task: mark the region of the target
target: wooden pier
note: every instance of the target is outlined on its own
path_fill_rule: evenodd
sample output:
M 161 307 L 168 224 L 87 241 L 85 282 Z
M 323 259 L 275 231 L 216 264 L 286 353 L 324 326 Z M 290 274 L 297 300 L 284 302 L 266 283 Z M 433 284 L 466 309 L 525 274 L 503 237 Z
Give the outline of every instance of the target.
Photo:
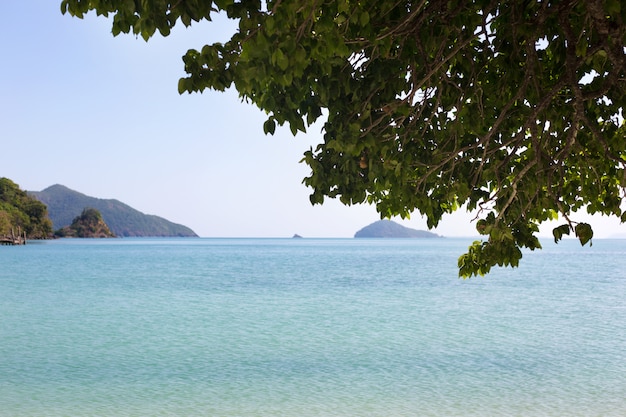
M 0 245 L 26 245 L 26 233 L 21 234 L 19 228 L 17 235 L 15 234 L 13 228 L 10 235 L 0 235 Z

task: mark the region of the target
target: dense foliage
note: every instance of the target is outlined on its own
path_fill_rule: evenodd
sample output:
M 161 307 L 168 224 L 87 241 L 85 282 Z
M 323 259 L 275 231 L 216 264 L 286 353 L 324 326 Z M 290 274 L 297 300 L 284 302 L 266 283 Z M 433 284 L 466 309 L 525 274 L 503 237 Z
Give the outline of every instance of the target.
M 13 234 L 18 234 L 18 230 L 25 232 L 28 239 L 44 239 L 50 237 L 52 233 L 52 226 L 48 216 L 46 206 L 42 203 L 31 197 L 16 184 L 11 180 L 7 178 L 0 178 L 0 236 L 9 236 Z
M 209 89 L 222 90 L 234 85 L 243 99 L 254 103 L 269 114 L 263 130 L 272 134 L 277 125 L 288 124 L 294 134 L 321 117 L 325 118 L 323 143 L 306 153 L 303 160 L 312 168 L 304 182 L 313 189 L 310 201 L 321 204 L 325 197 L 336 197 L 346 204 L 372 202 L 383 217 L 420 212 L 427 217 L 429 227 L 437 226 L 443 215 L 462 207 L 478 211 L 477 229 L 487 240 L 475 242 L 459 260 L 460 276 L 487 273 L 493 265 L 518 265 L 522 248 L 539 249 L 538 224 L 562 217 L 564 224 L 554 229 L 555 241 L 572 231 L 584 245 L 593 237 L 591 226 L 574 220 L 579 209 L 626 219 L 621 206 L 626 182 L 626 128 L 621 114 L 626 101 L 626 7 L 618 0 L 509 1 L 481 0 L 380 1 L 376 0 L 214 0 L 62 0 L 62 11 L 80 17 L 90 10 L 113 17 L 113 34 L 133 32 L 148 40 L 157 30 L 165 37 L 179 20 L 186 26 L 221 12 L 239 21 L 239 29 L 229 41 L 188 51 L 183 59 L 188 76 L 178 82 L 181 93 Z

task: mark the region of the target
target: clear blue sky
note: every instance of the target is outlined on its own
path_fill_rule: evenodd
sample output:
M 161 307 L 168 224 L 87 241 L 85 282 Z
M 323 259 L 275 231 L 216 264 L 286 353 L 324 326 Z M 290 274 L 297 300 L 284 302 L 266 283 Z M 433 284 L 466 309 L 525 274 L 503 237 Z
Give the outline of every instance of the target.
M 156 36 L 147 43 L 131 35 L 111 36 L 110 21 L 92 14 L 83 21 L 60 13 L 60 0 L 5 1 L 3 11 L 4 21 L 0 28 L 0 138 L 1 142 L 0 175 L 11 179 L 27 190 L 38 191 L 57 183 L 97 198 L 115 198 L 147 214 L 154 214 L 188 226 L 204 237 L 289 237 L 296 233 L 308 237 L 352 237 L 357 230 L 379 218 L 374 208 L 367 205 L 346 207 L 330 199 L 322 206 L 311 206 L 308 199 L 309 191 L 301 182 L 310 170 L 300 160 L 304 151 L 321 140 L 319 125 L 294 138 L 287 128 L 278 129 L 276 136 L 264 136 L 261 126 L 266 117 L 258 108 L 241 102 L 234 91 L 178 95 L 177 82 L 184 73 L 181 57 L 189 48 L 200 48 L 206 43 L 227 39 L 234 27 L 226 22 L 203 23 L 187 29 L 180 24 L 167 39 Z M 461 212 L 445 218 L 435 232 L 447 236 L 468 236 L 476 234 L 472 216 Z M 615 220 L 600 218 L 592 221 L 597 237 L 626 234 L 626 227 Z M 425 220 L 417 214 L 410 220 L 394 220 L 409 227 L 426 230 Z

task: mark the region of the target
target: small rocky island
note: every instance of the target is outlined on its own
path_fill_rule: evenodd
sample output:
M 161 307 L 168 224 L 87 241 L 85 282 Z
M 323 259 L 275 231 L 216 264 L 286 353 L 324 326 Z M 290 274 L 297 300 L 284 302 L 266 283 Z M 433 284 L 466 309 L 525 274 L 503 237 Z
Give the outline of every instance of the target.
M 380 220 L 369 225 L 357 231 L 354 237 L 357 238 L 440 238 L 441 236 L 431 232 L 409 228 L 389 220 Z
M 111 231 L 108 226 L 104 221 L 101 214 L 97 209 L 91 208 L 85 208 L 81 214 L 75 218 L 70 226 L 67 226 L 55 231 L 55 236 L 60 237 L 96 238 L 106 238 L 117 237 Z

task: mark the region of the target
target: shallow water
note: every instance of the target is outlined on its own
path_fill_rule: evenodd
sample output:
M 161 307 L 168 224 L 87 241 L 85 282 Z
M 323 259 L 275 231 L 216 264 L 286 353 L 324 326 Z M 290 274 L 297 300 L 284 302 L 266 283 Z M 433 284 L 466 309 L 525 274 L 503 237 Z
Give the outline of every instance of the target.
M 485 278 L 457 279 L 456 260 L 471 241 L 461 239 L 409 240 L 327 239 L 117 239 L 109 240 L 61 240 L 0 249 L 0 417 L 67 416 L 617 416 L 626 412 L 626 240 L 596 240 L 590 249 L 569 240 L 556 245 L 544 241 L 545 250 L 525 254 L 520 268 L 495 270 Z

